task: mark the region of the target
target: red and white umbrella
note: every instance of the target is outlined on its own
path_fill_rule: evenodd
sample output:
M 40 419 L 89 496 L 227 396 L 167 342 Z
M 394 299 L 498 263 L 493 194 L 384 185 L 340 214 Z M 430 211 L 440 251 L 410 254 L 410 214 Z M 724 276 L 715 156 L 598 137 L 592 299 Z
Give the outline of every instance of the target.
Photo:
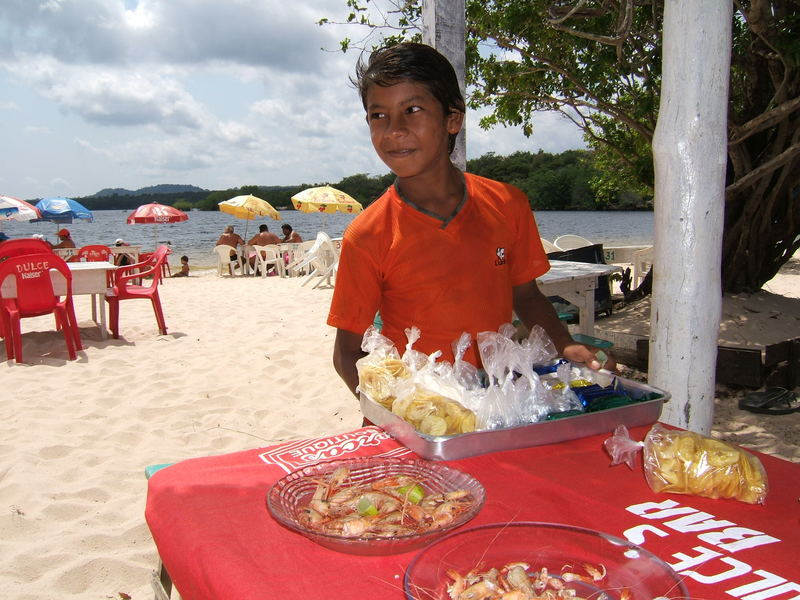
M 180 222 L 188 220 L 188 215 L 184 212 L 171 206 L 154 202 L 140 206 L 129 215 L 126 220 L 126 224 L 133 224 L 148 223 L 152 224 L 163 223 L 171 223 Z
M 126 220 L 126 224 L 153 224 L 157 225 L 161 223 L 175 223 L 188 220 L 188 215 L 175 207 L 154 202 L 140 206 L 129 215 Z
M 36 207 L 23 200 L 7 195 L 0 195 L 0 207 L 4 207 L 17 208 L 17 212 L 12 213 L 4 216 L 0 212 L 0 220 L 30 221 L 41 218 L 41 213 Z

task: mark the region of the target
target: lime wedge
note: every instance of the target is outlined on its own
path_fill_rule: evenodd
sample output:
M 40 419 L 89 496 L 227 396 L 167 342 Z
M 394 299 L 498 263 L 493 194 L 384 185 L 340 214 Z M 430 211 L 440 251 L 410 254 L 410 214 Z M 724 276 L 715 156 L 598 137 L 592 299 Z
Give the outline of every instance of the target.
M 408 499 L 408 501 L 414 504 L 418 504 L 422 500 L 424 496 L 424 491 L 422 487 L 418 484 L 414 484 L 410 486 L 403 486 L 398 488 L 398 492 Z
M 359 500 L 357 506 L 358 513 L 362 516 L 369 516 L 376 515 L 378 511 L 375 505 L 366 497 L 362 496 Z

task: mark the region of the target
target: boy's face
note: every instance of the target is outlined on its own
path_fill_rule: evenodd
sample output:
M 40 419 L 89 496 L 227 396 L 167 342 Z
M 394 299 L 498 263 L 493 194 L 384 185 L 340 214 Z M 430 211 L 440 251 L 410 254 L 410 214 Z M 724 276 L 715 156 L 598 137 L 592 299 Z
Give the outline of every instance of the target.
M 445 161 L 449 163 L 448 135 L 459 132 L 463 121 L 463 113 L 458 112 L 445 115 L 442 106 L 423 84 L 406 80 L 387 87 L 372 85 L 367 92 L 367 117 L 372 143 L 380 159 L 400 178 L 414 177 Z

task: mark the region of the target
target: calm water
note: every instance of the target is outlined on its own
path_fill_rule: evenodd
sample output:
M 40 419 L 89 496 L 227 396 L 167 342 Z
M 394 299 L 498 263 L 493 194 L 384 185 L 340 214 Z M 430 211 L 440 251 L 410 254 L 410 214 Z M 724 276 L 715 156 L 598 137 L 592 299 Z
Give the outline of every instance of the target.
M 213 211 L 193 211 L 189 213 L 189 220 L 181 223 L 150 225 L 126 225 L 125 220 L 130 211 L 124 210 L 94 211 L 94 221 L 90 223 L 74 223 L 68 226 L 77 245 L 98 244 L 112 245 L 117 238 L 123 238 L 127 243 L 140 245 L 146 250 L 152 249 L 156 241 L 171 243 L 174 251 L 170 262 L 177 263 L 180 255 L 187 254 L 191 264 L 197 266 L 211 266 L 216 264 L 216 257 L 209 252 L 226 225 L 233 224 L 237 233 L 248 238 L 256 232 L 260 223 L 266 223 L 271 231 L 280 235 L 280 224 L 289 223 L 306 240 L 313 239 L 318 231 L 324 230 L 332 237 L 339 237 L 355 216 L 339 213 L 328 215 L 302 213 L 295 211 L 281 211 L 281 222 L 268 219 L 247 222 L 247 236 L 245 236 L 245 221 L 238 220 L 224 213 Z M 542 211 L 535 213 L 541 236 L 551 241 L 563 234 L 576 234 L 607 246 L 653 244 L 653 212 Z M 58 242 L 55 232 L 61 227 L 51 222 L 31 223 L 2 222 L 2 230 L 10 237 L 25 237 L 39 232 L 52 242 Z

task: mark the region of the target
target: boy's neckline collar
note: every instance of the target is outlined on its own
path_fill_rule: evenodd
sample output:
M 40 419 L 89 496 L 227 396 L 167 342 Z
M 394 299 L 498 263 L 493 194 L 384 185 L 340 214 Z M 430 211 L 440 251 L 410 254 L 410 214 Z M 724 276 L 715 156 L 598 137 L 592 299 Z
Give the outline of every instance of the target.
M 407 199 L 403 194 L 398 184 L 400 179 L 396 177 L 393 183 L 393 186 L 400 200 L 407 205 L 417 211 L 436 220 L 441 222 L 440 228 L 443 229 L 457 216 L 464 206 L 468 197 L 467 181 L 464 173 L 460 171 L 463 187 L 463 197 L 450 215 L 445 218 L 438 214 L 426 209 Z

